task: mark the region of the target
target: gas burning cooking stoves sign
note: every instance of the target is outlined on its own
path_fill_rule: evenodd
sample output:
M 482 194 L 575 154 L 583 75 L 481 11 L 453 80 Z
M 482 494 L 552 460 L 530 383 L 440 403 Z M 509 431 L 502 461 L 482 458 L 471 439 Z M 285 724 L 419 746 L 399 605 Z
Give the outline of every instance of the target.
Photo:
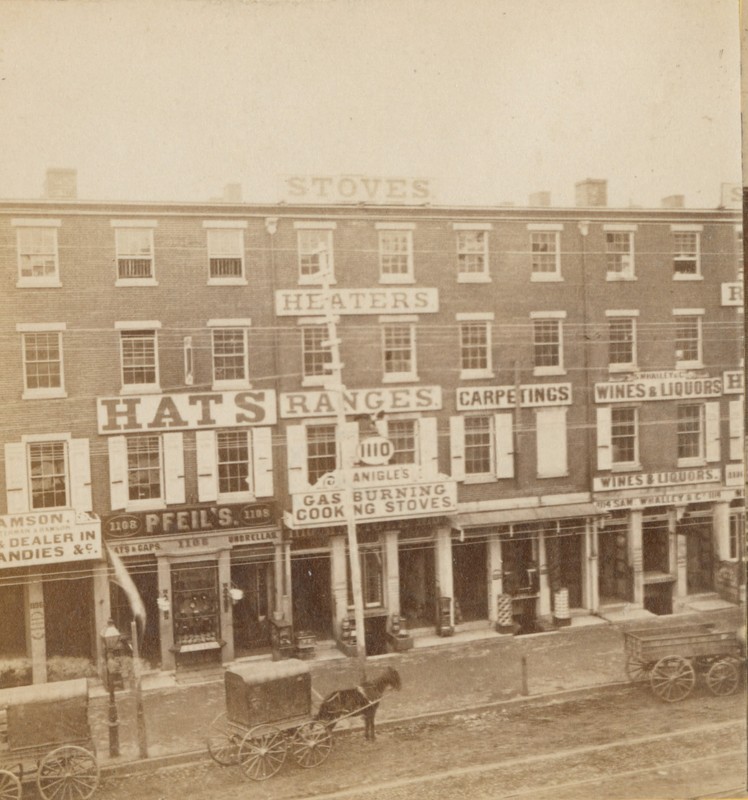
M 32 512 L 14 515 L 0 516 L 0 568 L 78 561 L 102 558 L 100 523 L 98 519 L 90 518 L 78 523 L 75 510 Z

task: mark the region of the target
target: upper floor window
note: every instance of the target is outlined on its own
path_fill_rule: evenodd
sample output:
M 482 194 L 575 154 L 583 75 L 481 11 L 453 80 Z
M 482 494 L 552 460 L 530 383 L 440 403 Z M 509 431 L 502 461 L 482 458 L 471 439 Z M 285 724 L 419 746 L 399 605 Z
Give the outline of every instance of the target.
M 241 388 L 249 385 L 248 351 L 247 344 L 247 330 L 244 324 L 249 324 L 249 320 L 236 320 L 237 323 L 243 323 L 241 327 L 234 327 L 231 320 L 208 322 L 212 329 L 213 382 L 214 388 Z
M 673 245 L 673 279 L 697 279 L 701 277 L 700 254 L 700 236 L 701 226 L 675 225 L 671 226 Z
M 688 405 L 679 405 L 677 415 L 677 457 L 680 462 L 700 463 L 705 459 L 704 414 L 704 404 L 690 404 Z
M 604 225 L 606 253 L 606 279 L 611 280 L 630 280 L 635 278 L 634 243 L 635 226 L 623 225 Z
M 565 312 L 533 312 L 531 315 L 533 326 L 534 375 L 555 375 L 564 373 L 562 323 Z
M 302 334 L 302 374 L 303 382 L 307 385 L 320 385 L 323 381 L 324 377 L 330 374 L 326 366 L 332 362 L 332 356 L 330 348 L 324 345 L 328 337 L 328 331 L 325 325 L 316 324 L 304 326 L 301 330 Z
M 605 313 L 608 317 L 608 358 L 610 371 L 625 371 L 635 369 L 637 360 L 636 347 L 636 317 L 637 311 L 624 312 L 609 311 Z
M 63 441 L 43 441 L 28 443 L 28 454 L 30 475 L 31 503 L 31 509 L 50 508 L 63 508 L 69 506 L 69 480 L 67 450 L 67 443 Z
M 333 233 L 335 223 L 325 222 L 321 223 L 313 222 L 298 222 L 294 224 L 297 231 L 299 268 L 299 283 L 320 283 L 323 274 L 328 275 L 330 282 L 334 282 Z
M 394 453 L 389 463 L 394 464 L 414 464 L 418 463 L 417 421 L 413 419 L 404 419 L 400 420 L 389 420 L 387 424 L 387 438 L 393 443 Z
M 126 327 L 128 323 L 117 323 L 117 327 L 121 328 L 120 333 L 122 384 L 124 390 L 138 391 L 144 389 L 157 390 L 159 386 L 159 376 L 157 350 L 157 333 L 156 328 L 160 323 L 150 323 L 154 327 L 132 328 Z
M 220 495 L 246 494 L 252 491 L 250 483 L 252 460 L 250 436 L 250 432 L 245 430 L 238 431 L 217 431 L 216 436 L 218 491 Z
M 336 469 L 337 459 L 336 425 L 311 425 L 306 427 L 307 457 L 307 472 L 309 484 L 313 486 L 323 475 Z
M 399 323 L 389 323 L 382 325 L 383 381 L 416 380 L 415 326 L 407 322 Z
M 675 329 L 675 354 L 676 368 L 692 368 L 702 366 L 703 355 L 702 350 L 702 326 L 701 321 L 702 309 L 677 309 L 673 310 Z
M 379 243 L 380 279 L 381 283 L 414 283 L 412 228 L 415 226 L 411 223 L 378 223 L 376 226 L 378 230 Z
M 483 315 L 458 314 L 460 337 L 460 361 L 461 373 L 460 377 L 466 379 L 492 376 L 491 344 L 491 321 L 494 315 L 490 314 Z
M 612 465 L 636 465 L 639 461 L 638 432 L 638 410 L 634 408 L 617 408 L 611 408 L 611 459 Z
M 207 239 L 209 266 L 209 284 L 246 285 L 245 274 L 244 247 L 244 230 L 246 223 L 242 222 L 230 222 L 204 223 L 207 233 Z
M 134 436 L 126 438 L 127 456 L 127 471 L 128 497 L 129 501 L 147 501 L 160 500 L 163 496 L 163 479 L 161 441 L 161 437 L 157 435 L 148 436 Z
M 489 416 L 469 416 L 464 418 L 464 445 L 465 475 L 472 475 L 492 474 L 494 470 L 495 457 L 494 452 L 493 418 Z
M 453 228 L 456 233 L 457 260 L 458 266 L 458 282 L 486 282 L 490 280 L 489 273 L 489 263 L 488 232 L 492 227 L 490 223 L 453 223 Z
M 12 224 L 17 229 L 18 267 L 18 287 L 57 287 L 61 286 L 59 271 L 57 231 L 61 224 L 59 220 L 13 219 Z
M 155 273 L 153 229 L 156 225 L 155 221 L 119 221 L 113 220 L 111 223 L 115 230 L 117 273 L 116 285 L 155 285 Z
M 62 344 L 62 331 L 66 328 L 64 323 L 43 323 L 38 324 L 20 324 L 15 327 L 22 335 L 22 344 L 24 375 L 24 398 L 48 398 L 65 396 L 64 386 Z
M 530 244 L 532 263 L 531 281 L 556 281 L 561 280 L 560 237 L 561 225 L 541 225 L 531 224 L 527 226 L 530 233 Z

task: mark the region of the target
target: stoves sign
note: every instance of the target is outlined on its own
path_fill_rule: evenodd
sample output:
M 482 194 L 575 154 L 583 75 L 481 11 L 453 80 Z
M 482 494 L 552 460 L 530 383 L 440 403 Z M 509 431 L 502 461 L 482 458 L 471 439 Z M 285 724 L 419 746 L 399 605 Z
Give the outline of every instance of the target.
M 274 503 L 254 503 L 252 504 L 233 504 L 191 507 L 179 507 L 162 510 L 132 513 L 118 513 L 103 516 L 102 529 L 107 540 L 144 536 L 176 535 L 217 530 L 222 531 L 238 528 L 266 526 L 274 524 L 276 519 Z

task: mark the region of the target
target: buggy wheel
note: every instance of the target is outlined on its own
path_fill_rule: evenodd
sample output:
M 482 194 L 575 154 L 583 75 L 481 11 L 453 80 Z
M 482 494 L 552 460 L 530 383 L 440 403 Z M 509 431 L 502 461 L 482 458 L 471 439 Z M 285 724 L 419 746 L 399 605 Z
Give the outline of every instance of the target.
M 285 760 L 287 752 L 287 743 L 284 735 L 278 728 L 268 725 L 259 725 L 249 730 L 240 743 L 238 757 L 239 764 L 247 777 L 253 780 L 260 781 L 271 777 L 279 771 Z
M 99 781 L 99 767 L 94 754 L 82 747 L 71 745 L 66 745 L 51 751 L 40 762 L 37 774 L 37 785 L 43 800 L 86 800 L 94 793 Z
M 301 726 L 295 732 L 291 744 L 291 750 L 296 761 L 301 767 L 306 768 L 316 767 L 325 761 L 329 755 L 332 747 L 332 737 L 329 728 L 318 721 L 311 721 Z
M 684 699 L 692 690 L 695 684 L 695 672 L 691 663 L 686 659 L 679 656 L 666 656 L 657 662 L 651 672 L 650 681 L 653 692 L 665 702 L 675 702 Z
M 206 742 L 209 755 L 215 762 L 223 766 L 230 766 L 237 763 L 240 738 L 228 723 L 226 712 L 221 712 L 211 723 L 209 727 Z
M 0 769 L 0 800 L 20 800 L 22 788 L 20 779 L 12 772 L 4 769 Z
M 641 682 L 648 679 L 652 668 L 651 662 L 643 661 L 640 657 L 628 656 L 626 660 L 625 669 L 628 679 L 633 682 Z
M 739 674 L 735 660 L 725 658 L 717 661 L 710 668 L 706 676 L 707 685 L 712 694 L 719 696 L 725 696 L 733 694 L 737 689 L 739 681 Z

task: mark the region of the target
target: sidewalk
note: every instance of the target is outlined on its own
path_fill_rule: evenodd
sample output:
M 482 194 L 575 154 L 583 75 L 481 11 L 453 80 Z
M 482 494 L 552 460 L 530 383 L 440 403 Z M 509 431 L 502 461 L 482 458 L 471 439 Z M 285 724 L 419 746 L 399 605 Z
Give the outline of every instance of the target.
M 417 638 L 413 650 L 367 658 L 367 673 L 373 675 L 389 664 L 399 670 L 403 685 L 401 692 L 387 692 L 376 715 L 378 723 L 508 701 L 523 695 L 523 662 L 528 696 L 534 697 L 627 681 L 624 669 L 623 632 L 628 629 L 708 622 L 732 631 L 744 622 L 739 608 L 731 607 L 663 617 L 620 616 L 613 622 L 596 617 L 574 617 L 571 626 L 552 632 L 516 637 L 499 635 L 487 627 L 459 632 L 452 637 L 425 636 Z M 205 738 L 210 721 L 225 708 L 223 681 L 214 675 L 204 682 L 179 685 L 170 674 L 160 674 L 144 682 L 143 702 L 149 759 L 168 759 L 186 753 L 205 752 Z M 105 769 L 139 760 L 135 702 L 132 692 L 117 692 L 121 756 L 109 758 L 107 717 L 108 699 L 101 686 L 92 686 L 90 714 L 100 765 Z M 335 650 L 324 650 L 310 664 L 314 709 L 329 691 L 359 683 L 357 663 Z

